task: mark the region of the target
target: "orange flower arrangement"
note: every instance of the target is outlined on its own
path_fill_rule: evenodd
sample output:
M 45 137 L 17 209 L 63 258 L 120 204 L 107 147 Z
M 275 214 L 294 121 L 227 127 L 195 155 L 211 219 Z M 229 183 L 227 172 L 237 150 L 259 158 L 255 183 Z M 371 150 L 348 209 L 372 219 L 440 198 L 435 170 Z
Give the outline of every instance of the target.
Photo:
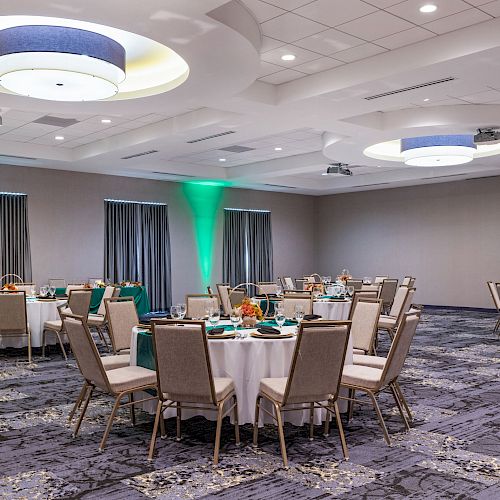
M 242 304 L 238 307 L 242 317 L 254 317 L 259 320 L 263 320 L 263 313 L 259 305 L 252 303 L 248 297 L 245 297 L 242 302 Z
M 13 283 L 6 283 L 2 288 L 2 290 L 13 291 L 14 291 L 18 290 L 17 286 Z

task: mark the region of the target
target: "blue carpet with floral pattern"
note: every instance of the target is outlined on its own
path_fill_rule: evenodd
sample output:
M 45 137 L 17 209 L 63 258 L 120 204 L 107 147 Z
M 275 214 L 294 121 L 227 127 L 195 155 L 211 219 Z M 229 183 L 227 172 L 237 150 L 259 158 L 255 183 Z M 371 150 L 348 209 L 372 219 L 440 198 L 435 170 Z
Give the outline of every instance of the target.
M 401 379 L 402 388 L 415 415 L 412 430 L 406 434 L 390 396 L 381 395 L 381 407 L 393 440 L 392 447 L 386 446 L 371 406 L 356 407 L 353 421 L 345 429 L 351 460 L 343 462 L 338 437 L 334 428 L 330 437 L 324 438 L 318 426 L 315 441 L 309 441 L 307 428 L 285 426 L 290 468 L 282 468 L 276 429 L 270 425 L 260 432 L 260 448 L 251 448 L 251 425 L 241 427 L 242 447 L 236 448 L 230 423 L 224 423 L 220 466 L 214 469 L 210 464 L 216 425 L 200 417 L 183 422 L 183 441 L 175 441 L 175 421 L 167 420 L 167 439 L 158 441 L 158 454 L 153 462 L 146 459 L 153 417 L 138 410 L 138 425 L 132 429 L 127 409 L 122 410 L 111 432 L 106 451 L 98 453 L 98 444 L 111 408 L 111 399 L 104 397 L 95 398 L 78 438 L 72 439 L 66 417 L 81 387 L 81 380 L 74 361 L 63 362 L 57 348 L 52 348 L 48 360 L 35 356 L 36 366 L 30 369 L 25 364 L 25 353 L 14 350 L 0 350 L 0 499 L 186 499 L 209 498 L 229 499 L 368 498 L 401 499 L 500 499 L 500 342 L 492 332 L 496 316 L 489 312 L 442 309 L 429 309 L 424 312 Z M 388 341 L 382 336 L 381 353 L 387 353 Z

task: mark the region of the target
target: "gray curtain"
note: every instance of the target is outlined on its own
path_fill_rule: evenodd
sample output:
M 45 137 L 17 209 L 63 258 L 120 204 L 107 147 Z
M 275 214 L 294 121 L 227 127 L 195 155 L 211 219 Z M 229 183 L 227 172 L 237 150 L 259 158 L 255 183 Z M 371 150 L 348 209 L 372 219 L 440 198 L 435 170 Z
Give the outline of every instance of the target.
M 224 214 L 223 266 L 223 280 L 233 286 L 245 282 L 271 281 L 273 274 L 273 252 L 271 218 L 271 212 L 245 210 L 225 209 Z
M 0 195 L 0 276 L 10 273 L 17 274 L 26 282 L 31 282 L 32 278 L 32 273 L 30 243 L 28 217 L 27 196 L 23 194 L 12 194 L 4 193 Z
M 133 202 L 121 202 L 105 200 L 105 247 L 104 270 L 105 277 L 113 282 L 128 281 L 139 281 L 143 283 L 148 292 L 152 310 L 167 310 L 171 303 L 171 282 L 170 245 L 167 206 L 162 204 L 148 204 Z

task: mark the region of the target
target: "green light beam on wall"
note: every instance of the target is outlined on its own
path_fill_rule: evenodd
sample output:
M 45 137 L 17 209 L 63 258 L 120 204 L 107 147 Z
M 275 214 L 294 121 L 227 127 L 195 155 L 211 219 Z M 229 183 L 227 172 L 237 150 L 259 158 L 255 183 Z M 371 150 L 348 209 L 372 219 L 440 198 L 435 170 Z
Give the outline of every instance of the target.
M 193 223 L 198 254 L 200 272 L 201 274 L 201 283 L 204 289 L 211 284 L 211 277 L 212 273 L 215 229 L 217 214 L 222 198 L 223 191 L 226 184 L 224 182 L 212 181 L 191 181 L 183 184 L 183 193 L 187 200 L 193 214 Z

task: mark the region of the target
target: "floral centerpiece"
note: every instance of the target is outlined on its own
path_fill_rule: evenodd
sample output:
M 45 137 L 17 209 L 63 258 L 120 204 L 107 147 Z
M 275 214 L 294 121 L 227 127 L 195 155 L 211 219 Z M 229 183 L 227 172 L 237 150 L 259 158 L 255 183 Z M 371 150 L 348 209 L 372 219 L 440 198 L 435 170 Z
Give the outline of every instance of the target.
M 350 273 L 348 269 L 343 269 L 339 275 L 337 276 L 337 280 L 342 282 L 344 285 L 348 282 L 346 281 L 352 279 L 352 275 Z
M 133 286 L 138 287 L 142 286 L 142 283 L 139 281 L 122 281 L 116 285 L 122 287 L 126 287 Z
M 104 281 L 96 280 L 94 283 L 94 287 L 97 288 L 104 288 L 106 287 L 106 283 Z
M 16 291 L 18 290 L 17 286 L 13 283 L 5 283 L 7 284 L 3 285 L 2 290 L 11 291 Z
M 242 322 L 243 326 L 255 326 L 258 320 L 263 320 L 263 313 L 259 305 L 252 302 L 250 298 L 245 297 L 242 302 L 240 306 L 236 308 L 239 312 L 242 318 Z

